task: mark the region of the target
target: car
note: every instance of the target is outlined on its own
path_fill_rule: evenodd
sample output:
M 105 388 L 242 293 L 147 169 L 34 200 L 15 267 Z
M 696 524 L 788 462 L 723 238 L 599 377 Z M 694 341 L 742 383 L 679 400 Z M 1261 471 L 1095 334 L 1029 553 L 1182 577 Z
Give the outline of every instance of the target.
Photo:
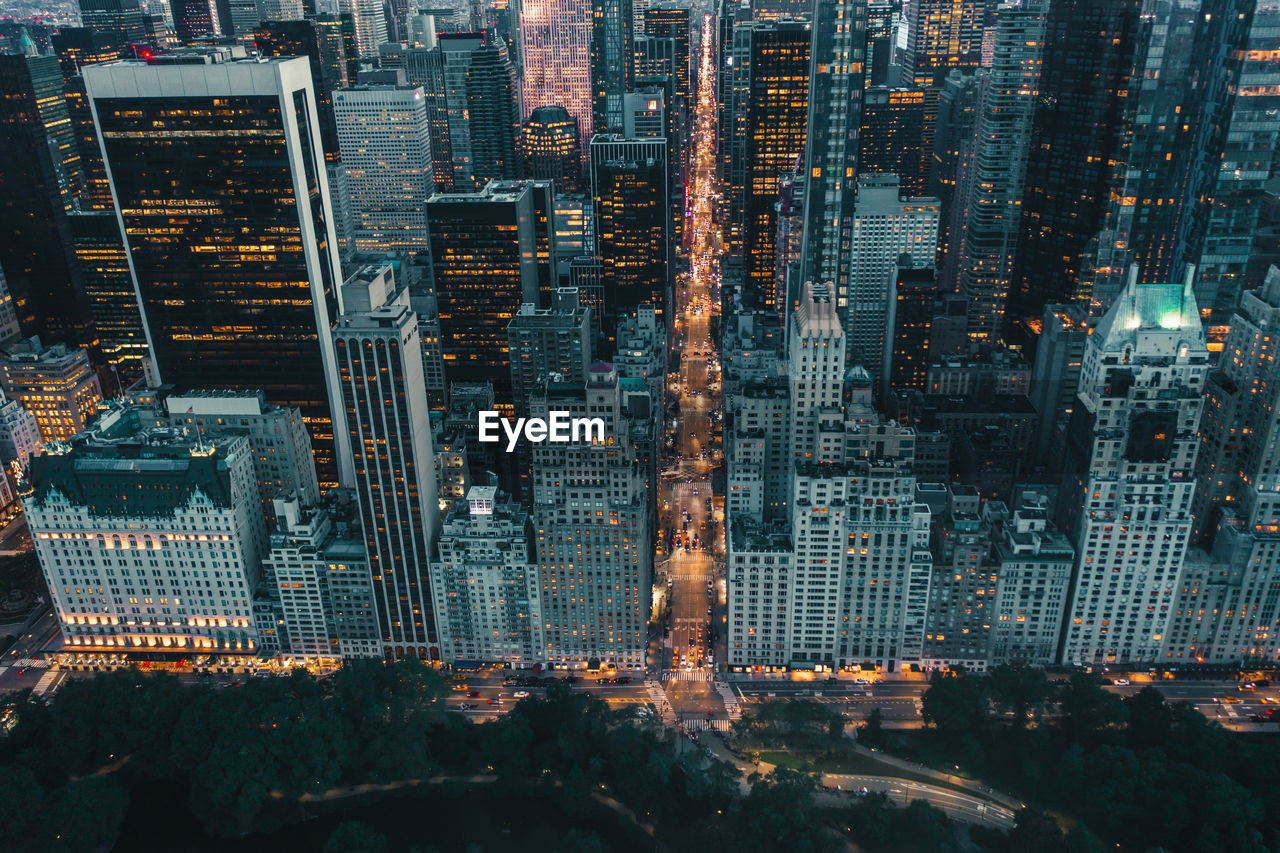
M 1241 701 L 1239 697 L 1233 696 L 1227 695 L 1229 696 L 1225 696 L 1220 700 L 1224 703 L 1231 704 L 1237 704 Z
M 530 692 L 526 690 L 518 690 L 513 693 L 514 698 L 519 699 L 527 698 L 530 696 Z
M 1128 686 L 1130 683 L 1129 679 L 1120 678 L 1113 681 L 1116 686 Z
M 1237 686 L 1237 691 L 1248 692 L 1254 692 L 1256 689 L 1255 685 L 1251 682 L 1245 682 L 1247 683 L 1242 683 Z
M 478 690 L 471 690 L 466 694 L 470 698 L 479 698 L 480 694 Z
M 465 692 L 469 689 L 466 683 L 455 683 L 451 688 L 452 691 L 457 692 Z
M 503 705 L 503 701 L 500 697 L 495 697 L 487 700 L 488 704 L 493 705 Z

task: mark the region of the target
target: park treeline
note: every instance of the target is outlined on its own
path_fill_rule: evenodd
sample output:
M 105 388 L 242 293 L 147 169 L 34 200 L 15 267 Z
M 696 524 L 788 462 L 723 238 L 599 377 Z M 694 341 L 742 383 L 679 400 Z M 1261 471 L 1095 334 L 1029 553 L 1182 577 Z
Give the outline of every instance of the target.
M 1257 853 L 1280 850 L 1280 746 L 1276 734 L 1232 734 L 1185 703 L 1168 703 L 1156 686 L 1147 686 L 1127 699 L 1104 689 L 1099 676 L 1081 673 L 1051 682 L 1040 669 L 1003 665 L 986 676 L 935 677 L 924 696 L 922 710 L 928 729 L 918 732 L 889 732 L 872 725 L 862 741 L 937 766 L 955 765 L 991 784 L 1087 826 L 1094 840 L 1068 839 L 1052 843 L 1048 827 L 1040 848 L 1048 853 L 1071 849 L 1092 849 L 1099 837 L 1126 850 L 1201 853 Z
M 665 736 L 659 724 L 549 681 L 546 698 L 525 699 L 496 721 L 473 725 L 446 709 L 447 681 L 415 662 L 355 662 L 320 680 L 300 670 L 286 678 L 251 679 L 239 686 L 185 685 L 169 674 L 120 671 L 67 681 L 51 703 L 16 699 L 17 726 L 0 741 L 0 851 L 108 851 L 116 842 L 134 799 L 158 788 L 185 791 L 188 814 L 206 836 L 226 839 L 277 831 L 313 817 L 321 802 L 332 816 L 333 801 L 364 786 L 495 783 L 505 797 L 518 796 L 555 803 L 566 818 L 565 850 L 815 851 L 845 849 L 840 834 L 850 827 L 850 815 L 816 809 L 814 781 L 797 773 L 745 784 L 738 771 L 685 740 Z M 378 827 L 346 823 L 325 849 L 345 852 L 387 850 Z M 864 806 L 865 815 L 899 812 L 877 801 Z M 433 850 L 431 828 L 422 828 L 420 851 Z M 892 826 L 886 820 L 866 818 L 873 830 Z M 583 830 L 608 820 L 609 833 Z M 934 811 L 941 833 L 950 825 Z

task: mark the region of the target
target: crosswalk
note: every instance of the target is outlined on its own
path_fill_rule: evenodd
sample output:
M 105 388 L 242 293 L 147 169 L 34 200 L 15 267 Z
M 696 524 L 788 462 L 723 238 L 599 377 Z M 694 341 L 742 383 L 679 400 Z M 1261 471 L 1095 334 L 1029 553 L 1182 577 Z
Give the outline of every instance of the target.
M 703 670 L 698 670 L 688 671 L 680 670 L 668 674 L 668 680 L 691 682 L 704 682 L 712 680 L 710 673 Z
M 682 722 L 681 724 L 686 731 L 699 731 L 713 729 L 723 731 L 728 731 L 731 726 L 730 720 L 694 718 Z
M 62 681 L 66 676 L 65 672 L 50 670 L 43 674 L 33 689 L 33 695 L 39 697 L 51 694 L 55 691 Z

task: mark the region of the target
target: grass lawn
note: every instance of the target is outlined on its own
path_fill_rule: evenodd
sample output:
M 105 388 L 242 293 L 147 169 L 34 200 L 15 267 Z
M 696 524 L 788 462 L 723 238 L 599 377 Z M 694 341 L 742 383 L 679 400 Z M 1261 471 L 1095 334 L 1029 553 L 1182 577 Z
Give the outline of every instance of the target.
M 981 793 L 950 782 L 888 764 L 873 757 L 857 753 L 844 755 L 827 756 L 821 753 L 766 750 L 759 753 L 762 762 L 786 767 L 795 770 L 833 774 L 879 776 L 914 781 L 984 799 L 989 799 Z

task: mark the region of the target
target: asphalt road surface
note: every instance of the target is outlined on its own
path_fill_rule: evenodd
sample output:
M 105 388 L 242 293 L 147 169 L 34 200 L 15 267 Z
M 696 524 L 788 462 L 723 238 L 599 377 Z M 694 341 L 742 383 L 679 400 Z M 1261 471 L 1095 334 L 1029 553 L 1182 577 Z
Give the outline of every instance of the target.
M 687 217 L 689 271 L 678 278 L 676 330 L 681 359 L 677 383 L 678 413 L 673 458 L 664 459 L 663 520 L 671 535 L 664 540 L 670 550 L 665 566 L 670 614 L 659 666 L 669 672 L 666 693 L 677 714 L 724 716 L 724 704 L 711 685 L 712 658 L 709 627 L 721 587 L 715 572 L 714 547 L 718 535 L 709 508 L 712 496 L 709 474 L 720 452 L 713 442 L 712 417 L 719 409 L 719 361 L 710 332 L 711 317 L 718 300 L 718 233 L 715 222 L 714 79 L 710 39 L 703 43 L 692 154 L 692 186 Z

